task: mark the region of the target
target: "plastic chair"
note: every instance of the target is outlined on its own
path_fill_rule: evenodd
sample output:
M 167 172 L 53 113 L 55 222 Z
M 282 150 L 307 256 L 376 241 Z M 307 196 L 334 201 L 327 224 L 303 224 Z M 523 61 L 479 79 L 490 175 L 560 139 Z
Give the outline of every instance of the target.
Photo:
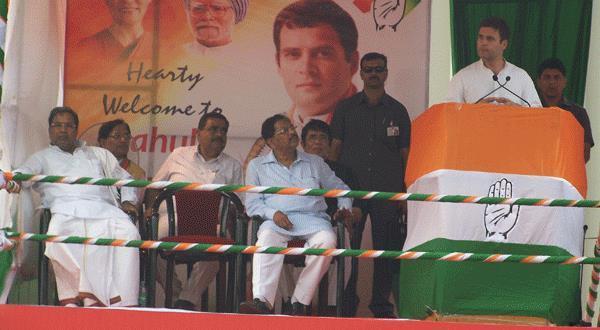
M 344 291 L 344 286 L 345 282 L 344 277 L 345 266 L 344 261 L 344 257 L 337 256 L 331 261 L 337 263 L 336 300 L 336 316 L 342 316 L 342 303 Z M 318 294 L 319 302 L 317 307 L 319 316 L 325 313 L 328 304 L 327 301 L 328 277 L 326 273 L 320 281 Z M 338 220 L 335 225 L 337 237 L 337 246 L 343 248 L 345 245 L 345 239 L 344 224 L 343 220 Z M 297 267 L 304 267 L 305 256 L 301 255 L 286 255 L 284 258 L 284 264 L 291 264 Z M 258 230 L 264 219 L 259 216 L 252 216 L 252 244 L 255 245 L 257 241 Z M 288 248 L 300 248 L 304 247 L 306 240 L 295 239 L 295 240 L 288 241 Z
M 246 244 L 246 229 L 247 221 L 241 201 L 235 194 L 201 191 L 180 191 L 176 192 L 163 190 L 158 196 L 152 207 L 152 215 L 150 232 L 153 240 L 158 240 L 158 210 L 161 203 L 165 200 L 167 207 L 167 213 L 169 221 L 168 236 L 160 239 L 162 241 L 192 243 L 223 244 Z M 160 251 L 160 256 L 167 260 L 167 268 L 165 294 L 165 307 L 172 308 L 172 303 L 174 268 L 176 264 L 188 264 L 188 276 L 195 262 L 219 260 L 219 272 L 217 276 L 217 311 L 231 311 L 231 305 L 236 313 L 243 291 L 243 256 L 239 254 L 220 254 L 191 251 L 174 252 L 170 251 Z M 150 251 L 148 275 L 146 280 L 149 306 L 155 306 L 156 250 Z M 229 263 L 229 274 L 226 276 L 226 267 Z M 176 208 L 173 201 L 175 199 Z M 175 216 L 175 207 L 177 212 Z

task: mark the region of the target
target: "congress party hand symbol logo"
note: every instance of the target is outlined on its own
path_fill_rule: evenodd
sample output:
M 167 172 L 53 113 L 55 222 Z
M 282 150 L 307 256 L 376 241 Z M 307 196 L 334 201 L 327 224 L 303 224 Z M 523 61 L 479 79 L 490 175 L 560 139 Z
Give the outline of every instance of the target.
M 406 0 L 399 0 L 395 1 L 391 0 L 373 0 L 373 13 L 377 31 L 379 31 L 388 26 L 394 31 L 396 31 L 398 25 L 404 16 L 405 10 Z
M 517 222 L 520 206 L 516 205 L 508 205 L 492 204 L 486 206 L 484 216 L 484 224 L 486 231 L 486 241 L 501 241 L 506 240 L 509 232 L 513 229 Z M 493 197 L 512 198 L 512 183 L 504 178 L 490 185 L 488 196 Z

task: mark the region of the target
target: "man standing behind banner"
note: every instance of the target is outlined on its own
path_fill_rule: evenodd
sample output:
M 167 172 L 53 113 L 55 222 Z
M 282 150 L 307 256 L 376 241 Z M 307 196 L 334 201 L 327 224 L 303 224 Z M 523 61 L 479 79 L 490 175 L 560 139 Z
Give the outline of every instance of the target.
M 404 106 L 385 92 L 385 83 L 387 76 L 387 57 L 378 53 L 367 53 L 361 60 L 361 79 L 365 82 L 363 91 L 339 103 L 331 124 L 332 142 L 332 160 L 337 160 L 343 165 L 349 167 L 358 178 L 358 190 L 405 192 L 404 176 L 410 141 L 410 119 Z M 379 250 L 400 250 L 407 235 L 401 229 L 402 210 L 407 206 L 403 203 L 375 200 L 370 200 L 362 204 L 363 212 L 363 220 L 356 226 L 351 242 L 352 248 L 359 248 L 367 214 L 371 219 L 373 248 Z M 396 317 L 389 299 L 392 287 L 393 274 L 398 268 L 398 262 L 386 259 L 374 259 L 372 300 L 369 306 L 375 317 L 388 318 Z M 357 272 L 357 263 L 354 261 L 351 282 L 344 296 L 351 297 L 356 288 Z
M 212 112 L 204 115 L 199 119 L 197 135 L 198 146 L 179 147 L 173 151 L 157 172 L 153 179 L 155 181 L 187 181 L 200 183 L 236 184 L 242 184 L 242 175 L 240 162 L 223 152 L 227 142 L 227 134 L 229 123 L 225 116 L 219 113 Z M 195 262 L 192 272 L 181 289 L 181 282 L 176 279 L 175 291 L 179 298 L 175 303 L 174 307 L 184 309 L 195 310 L 200 303 L 201 295 L 218 273 L 219 265 L 217 261 Z M 159 238 L 167 236 L 168 228 L 168 219 L 165 212 L 161 211 L 159 230 Z M 164 286 L 165 262 L 160 258 L 157 280 Z M 158 195 L 158 191 L 148 191 L 147 204 L 149 210 Z
M 246 15 L 248 7 L 248 0 L 184 0 L 185 12 L 189 28 L 194 37 L 195 41 L 184 45 L 184 49 L 191 54 L 200 54 L 204 55 L 212 48 L 222 47 L 232 42 L 232 33 L 235 25 L 242 21 Z
M 510 33 L 508 26 L 503 19 L 496 17 L 490 17 L 481 21 L 477 39 L 477 52 L 480 60 L 460 70 L 450 81 L 448 93 L 446 100 L 450 102 L 469 103 L 490 103 L 508 105 L 518 105 L 534 107 L 541 107 L 541 103 L 532 80 L 524 70 L 510 63 L 504 59 L 503 54 L 507 47 Z
M 112 18 L 111 25 L 97 33 L 80 41 L 73 50 L 73 54 L 68 54 L 70 59 L 68 69 L 74 76 L 66 75 L 70 78 L 77 79 L 84 77 L 91 80 L 97 77 L 107 77 L 107 72 L 112 72 L 118 64 L 128 62 L 132 60 L 149 60 L 152 55 L 152 33 L 145 32 L 142 23 L 149 4 L 152 0 L 137 0 L 133 1 L 113 0 L 104 0 Z M 86 75 L 88 71 L 94 72 Z M 123 73 L 127 72 L 125 67 Z
M 572 113 L 584 130 L 584 157 L 586 163 L 590 158 L 590 149 L 594 146 L 594 142 L 590 122 L 586 109 L 566 99 L 563 94 L 567 82 L 565 65 L 557 58 L 550 58 L 543 61 L 538 68 L 537 84 L 542 98 L 542 103 L 544 107 L 549 107 L 556 106 Z
M 285 88 L 293 104 L 288 113 L 293 125 L 299 130 L 312 119 L 318 119 L 330 124 L 338 101 L 356 94 L 356 88 L 352 83 L 352 77 L 358 69 L 358 30 L 352 17 L 332 0 L 300 0 L 289 5 L 280 11 L 276 17 L 273 30 L 277 66 Z M 247 158 L 246 163 L 257 156 L 265 145 L 265 141 L 260 137 L 253 146 Z
M 137 249 L 66 244 L 47 244 L 45 254 L 51 260 L 56 279 L 59 303 L 64 306 L 138 306 L 139 272 L 139 254 Z M 73 185 L 46 183 L 35 183 L 32 187 L 40 193 L 43 207 L 50 208 L 52 215 L 48 230 L 49 235 L 82 236 L 104 238 L 116 238 L 128 240 L 139 239 L 138 231 L 125 212 L 132 214 L 137 213 L 135 188 L 122 187 L 119 195 L 114 187 Z M 34 174 L 50 174 L 66 176 L 103 177 L 128 179 L 132 177 L 119 166 L 115 157 L 106 149 L 95 147 L 89 147 L 76 140 L 79 121 L 76 113 L 69 107 L 56 107 L 51 112 L 49 118 L 49 126 L 50 147 L 36 153 L 14 172 Z

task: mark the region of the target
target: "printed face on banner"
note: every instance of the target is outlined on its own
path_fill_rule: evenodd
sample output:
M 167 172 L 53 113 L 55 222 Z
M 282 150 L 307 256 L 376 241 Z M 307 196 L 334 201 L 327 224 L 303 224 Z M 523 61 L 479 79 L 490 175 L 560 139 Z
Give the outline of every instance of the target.
M 232 38 L 232 33 L 235 21 L 235 17 L 230 0 L 186 0 L 186 15 L 188 24 L 191 32 L 198 43 L 207 47 L 216 47 L 225 45 L 231 42 Z
M 347 58 L 336 31 L 329 25 L 320 25 L 315 27 L 299 28 L 293 28 L 283 27 L 280 34 L 279 71 L 288 94 L 294 103 L 301 116 L 315 116 L 330 112 L 337 102 L 345 97 L 352 87 L 351 80 L 357 69 L 357 53 L 353 54 Z
M 107 6 L 113 19 L 115 25 L 126 27 L 133 27 L 137 25 L 141 26 L 142 20 L 145 14 L 151 0 L 105 0 Z
M 373 0 L 357 1 L 333 0 L 263 0 L 259 1 L 239 0 L 67 0 L 67 14 L 65 64 L 65 103 L 80 115 L 80 138 L 96 146 L 98 129 L 103 122 L 116 119 L 124 119 L 132 129 L 128 157 L 138 163 L 151 175 L 176 147 L 196 145 L 207 138 L 196 126 L 201 116 L 210 112 L 220 112 L 229 120 L 228 137 L 211 141 L 227 148 L 226 153 L 242 161 L 260 134 L 261 122 L 277 113 L 285 113 L 298 131 L 312 118 L 330 123 L 338 102 L 356 93 L 363 82 L 357 73 L 360 54 L 375 51 L 387 55 L 395 70 L 386 86 L 387 92 L 417 113 L 425 109 L 427 102 L 427 60 L 429 0 L 405 0 L 402 17 L 386 23 L 382 21 L 380 3 L 376 6 L 378 17 L 373 14 Z M 277 22 L 283 22 L 277 30 Z

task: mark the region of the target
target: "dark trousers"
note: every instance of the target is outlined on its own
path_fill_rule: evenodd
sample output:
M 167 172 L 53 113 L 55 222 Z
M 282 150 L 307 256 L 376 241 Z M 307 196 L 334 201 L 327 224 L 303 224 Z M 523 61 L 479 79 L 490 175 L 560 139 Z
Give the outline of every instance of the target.
M 363 207 L 363 220 L 354 226 L 353 236 L 350 243 L 352 249 L 360 249 L 362 237 L 367 215 L 371 217 L 373 250 L 401 250 L 406 238 L 406 230 L 400 222 L 400 213 L 396 202 L 377 200 L 366 201 Z M 368 306 L 375 316 L 386 313 L 393 312 L 393 304 L 390 303 L 389 298 L 392 288 L 393 275 L 399 271 L 399 261 L 389 259 L 375 258 L 374 263 L 371 304 Z M 353 258 L 350 278 L 344 294 L 344 316 L 355 316 L 358 303 L 358 297 L 356 292 L 358 276 L 358 258 Z

